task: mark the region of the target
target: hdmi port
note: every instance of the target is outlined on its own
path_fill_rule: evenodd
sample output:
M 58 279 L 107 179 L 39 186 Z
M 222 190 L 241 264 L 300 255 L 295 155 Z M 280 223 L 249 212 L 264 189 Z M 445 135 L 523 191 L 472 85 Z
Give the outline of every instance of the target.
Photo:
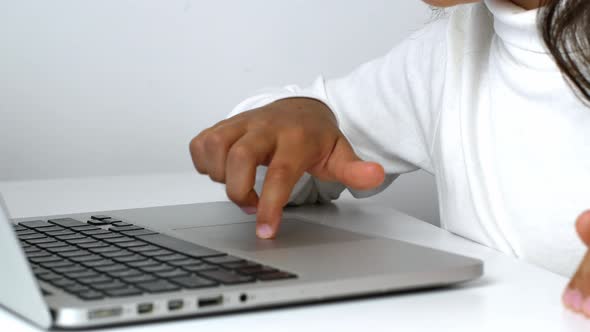
M 223 300 L 222 294 L 218 296 L 214 297 L 210 297 L 200 298 L 198 300 L 198 307 L 207 307 L 214 306 L 222 304 Z

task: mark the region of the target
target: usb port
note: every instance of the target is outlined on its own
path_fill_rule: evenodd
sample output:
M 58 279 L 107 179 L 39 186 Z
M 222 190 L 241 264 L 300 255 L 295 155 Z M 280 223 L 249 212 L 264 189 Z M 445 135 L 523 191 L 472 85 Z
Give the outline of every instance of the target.
M 222 304 L 223 300 L 222 294 L 218 296 L 212 297 L 199 298 L 198 301 L 198 307 L 207 307 L 214 306 Z
M 147 314 L 152 312 L 153 310 L 153 304 L 151 303 L 142 303 L 137 306 L 137 310 L 138 314 Z
M 184 305 L 184 301 L 182 300 L 172 300 L 168 302 L 168 310 L 170 311 L 174 311 L 182 309 Z

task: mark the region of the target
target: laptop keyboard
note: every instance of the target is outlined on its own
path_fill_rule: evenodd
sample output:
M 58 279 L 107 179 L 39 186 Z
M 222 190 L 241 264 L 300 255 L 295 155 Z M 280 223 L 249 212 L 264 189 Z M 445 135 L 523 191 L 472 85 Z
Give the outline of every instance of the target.
M 46 221 L 40 220 L 22 222 L 14 226 L 15 231 L 37 278 L 78 297 L 83 300 L 98 300 L 111 297 L 119 297 L 178 291 L 184 289 L 196 289 L 259 282 L 267 282 L 295 278 L 295 274 L 260 264 L 146 229 L 105 215 L 94 215 L 86 223 L 70 218 L 55 219 Z

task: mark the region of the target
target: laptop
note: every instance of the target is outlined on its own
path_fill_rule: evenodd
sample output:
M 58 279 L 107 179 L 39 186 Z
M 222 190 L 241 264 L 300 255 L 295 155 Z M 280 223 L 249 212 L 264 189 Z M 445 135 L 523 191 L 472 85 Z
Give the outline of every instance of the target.
M 273 240 L 259 240 L 254 235 L 255 217 L 245 215 L 230 202 L 221 202 L 86 213 L 10 220 L 0 196 L 0 249 L 3 265 L 0 275 L 0 305 L 42 328 L 80 329 L 101 326 L 144 322 L 273 307 L 447 285 L 468 281 L 483 275 L 483 263 L 479 260 L 390 239 L 365 235 L 323 225 L 307 215 L 298 215 L 295 207 L 284 214 L 279 236 Z M 317 209 L 329 209 L 332 204 Z M 344 218 L 336 213 L 333 218 Z

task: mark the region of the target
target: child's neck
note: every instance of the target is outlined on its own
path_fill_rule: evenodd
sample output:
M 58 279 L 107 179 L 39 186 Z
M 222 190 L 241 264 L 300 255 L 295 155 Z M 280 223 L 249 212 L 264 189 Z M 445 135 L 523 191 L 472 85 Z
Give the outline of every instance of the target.
M 512 2 L 521 7 L 528 10 L 539 8 L 541 5 L 541 1 L 539 0 L 511 0 Z

